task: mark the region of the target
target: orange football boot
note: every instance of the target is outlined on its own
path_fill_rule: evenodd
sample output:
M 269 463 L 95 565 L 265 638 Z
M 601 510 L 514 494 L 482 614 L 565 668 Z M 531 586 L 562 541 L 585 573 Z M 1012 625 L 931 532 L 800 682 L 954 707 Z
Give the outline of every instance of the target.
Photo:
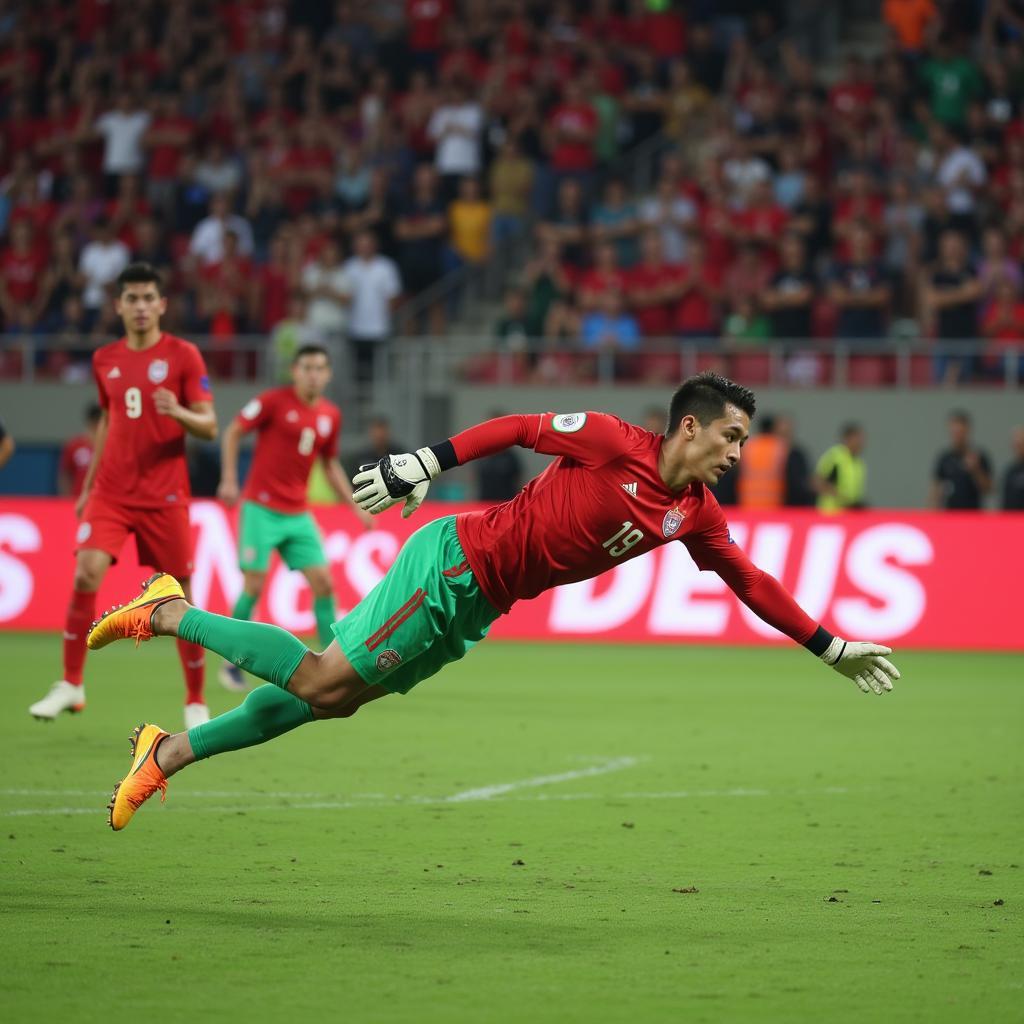
M 154 637 L 151 627 L 152 615 L 159 606 L 172 600 L 185 598 L 182 587 L 174 577 L 163 573 L 156 573 L 143 583 L 141 593 L 127 604 L 114 607 L 103 614 L 100 619 L 93 623 L 87 636 L 87 647 L 91 650 L 97 650 L 116 640 L 130 637 L 135 639 L 137 645 Z
M 157 764 L 155 754 L 158 746 L 169 734 L 156 725 L 143 723 L 135 728 L 130 739 L 132 766 L 128 774 L 115 786 L 108 808 L 109 813 L 108 822 L 113 830 L 118 831 L 125 828 L 141 805 L 159 789 L 162 795 L 161 802 L 166 800 L 167 778 Z

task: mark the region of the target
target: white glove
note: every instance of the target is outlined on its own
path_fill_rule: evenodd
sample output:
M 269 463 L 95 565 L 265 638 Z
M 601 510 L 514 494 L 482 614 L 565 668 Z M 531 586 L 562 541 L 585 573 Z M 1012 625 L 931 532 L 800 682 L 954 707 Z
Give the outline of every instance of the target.
M 375 516 L 405 498 L 402 518 L 408 518 L 421 504 L 427 493 L 430 481 L 442 471 L 435 454 L 428 446 L 413 453 L 386 456 L 377 463 L 360 467 L 360 471 L 353 478 L 353 496 L 357 506 Z
M 892 653 L 891 648 L 867 642 L 853 642 L 834 637 L 829 646 L 819 658 L 844 676 L 853 680 L 863 693 L 873 692 L 877 695 L 893 690 L 893 681 L 900 679 L 900 673 L 893 664 L 884 657 Z

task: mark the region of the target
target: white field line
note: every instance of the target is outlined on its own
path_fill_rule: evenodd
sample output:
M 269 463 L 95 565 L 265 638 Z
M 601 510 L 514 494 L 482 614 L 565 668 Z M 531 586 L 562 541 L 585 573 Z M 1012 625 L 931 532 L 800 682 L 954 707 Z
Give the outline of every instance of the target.
M 559 801 L 603 801 L 614 804 L 624 800 L 646 801 L 721 798 L 753 798 L 842 795 L 852 791 L 844 787 L 824 787 L 819 789 L 801 789 L 772 792 L 768 790 L 741 788 L 651 792 L 547 794 L 543 793 L 490 797 L 489 801 L 495 803 L 515 802 L 532 803 Z M 185 808 L 170 806 L 169 810 L 186 810 L 189 814 L 200 813 L 232 814 L 238 812 L 281 811 L 309 811 L 445 805 L 451 803 L 451 797 L 406 797 L 398 795 L 388 799 L 323 801 L 295 804 L 269 804 L 217 806 L 206 804 Z M 51 816 L 105 814 L 105 807 L 87 807 L 29 808 L 0 811 L 0 817 Z M 181 796 L 213 796 L 213 793 L 192 793 Z M 98 799 L 101 794 L 89 794 Z
M 627 756 L 613 759 L 601 764 L 556 774 L 536 777 L 461 791 L 444 798 L 444 802 L 455 803 L 492 799 L 518 789 L 533 788 L 602 775 L 632 767 L 639 763 L 639 758 Z

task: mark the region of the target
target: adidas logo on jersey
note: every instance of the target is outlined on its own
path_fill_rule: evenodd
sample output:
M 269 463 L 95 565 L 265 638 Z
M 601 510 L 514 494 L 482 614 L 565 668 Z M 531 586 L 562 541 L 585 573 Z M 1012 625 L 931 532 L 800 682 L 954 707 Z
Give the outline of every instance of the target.
M 631 497 L 636 498 L 637 496 L 637 489 L 638 487 L 637 482 L 622 483 L 621 486 Z
M 115 379 L 121 377 L 121 373 L 120 368 L 116 366 L 107 372 L 107 379 Z

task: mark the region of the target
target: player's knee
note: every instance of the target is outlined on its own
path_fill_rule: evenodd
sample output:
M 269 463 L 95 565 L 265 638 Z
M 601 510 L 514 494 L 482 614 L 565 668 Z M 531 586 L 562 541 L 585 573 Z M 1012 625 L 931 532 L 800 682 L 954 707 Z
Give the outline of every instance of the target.
M 330 575 L 326 568 L 319 568 L 310 571 L 307 576 L 310 587 L 314 597 L 319 598 L 330 596 L 332 593 L 332 585 Z
M 98 590 L 103 578 L 103 572 L 94 567 L 78 565 L 75 570 L 73 582 L 73 587 L 75 591 L 82 592 L 94 592 Z

